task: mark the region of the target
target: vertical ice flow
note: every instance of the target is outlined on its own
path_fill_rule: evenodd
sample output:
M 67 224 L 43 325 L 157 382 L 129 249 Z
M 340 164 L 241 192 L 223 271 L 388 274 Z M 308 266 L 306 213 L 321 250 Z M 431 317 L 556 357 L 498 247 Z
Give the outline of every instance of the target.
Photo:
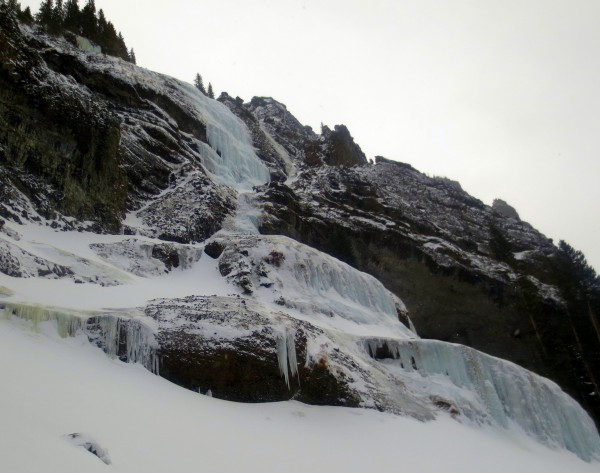
M 250 134 L 245 124 L 237 117 L 223 104 L 207 97 L 190 85 L 180 84 L 188 99 L 188 103 L 192 104 L 201 121 L 206 124 L 207 137 L 210 147 L 204 146 L 201 152 L 204 166 L 224 184 L 235 188 L 241 191 L 251 190 L 253 186 L 261 185 L 268 182 L 270 175 L 267 167 L 256 155 Z

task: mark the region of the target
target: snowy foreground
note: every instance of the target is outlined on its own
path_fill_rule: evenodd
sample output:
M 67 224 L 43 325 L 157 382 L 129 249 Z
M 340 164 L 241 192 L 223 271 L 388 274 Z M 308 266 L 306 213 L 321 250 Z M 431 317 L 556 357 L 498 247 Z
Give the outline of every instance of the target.
M 109 471 L 121 472 L 216 471 L 304 472 L 308 471 L 353 472 L 377 471 L 383 468 L 410 472 L 486 472 L 569 473 L 598 471 L 598 463 L 585 463 L 569 452 L 549 450 L 516 430 L 473 429 L 446 416 L 428 423 L 368 410 L 309 406 L 295 402 L 264 404 L 241 404 L 222 401 L 185 390 L 151 374 L 140 366 L 112 360 L 82 337 L 60 339 L 51 323 L 44 323 L 37 332 L 27 322 L 0 320 L 0 374 L 3 380 L 0 392 L 0 471 L 15 473 L 36 472 L 57 473 Z M 111 464 L 107 465 L 83 448 L 72 445 L 64 436 L 72 433 L 85 433 L 107 451 Z

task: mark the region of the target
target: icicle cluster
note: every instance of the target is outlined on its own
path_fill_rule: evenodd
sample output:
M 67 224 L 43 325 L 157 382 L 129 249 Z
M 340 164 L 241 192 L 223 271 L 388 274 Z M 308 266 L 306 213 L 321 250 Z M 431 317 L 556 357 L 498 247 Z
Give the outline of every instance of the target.
M 86 324 L 87 318 L 80 317 L 74 313 L 63 312 L 38 306 L 31 306 L 20 304 L 6 304 L 1 312 L 3 318 L 8 318 L 14 316 L 32 323 L 34 330 L 38 330 L 40 322 L 56 321 L 57 327 L 57 331 L 60 336 L 64 338 L 75 335 L 77 331 L 84 328 Z
M 0 316 L 7 319 L 13 316 L 32 323 L 34 330 L 37 330 L 41 322 L 56 322 L 58 334 L 64 338 L 74 336 L 80 331 L 86 334 L 89 339 L 97 341 L 111 358 L 117 358 L 120 354 L 121 343 L 124 343 L 126 361 L 132 363 L 139 363 L 154 374 L 159 374 L 159 363 L 157 353 L 158 345 L 152 328 L 142 318 L 131 318 L 109 315 L 81 314 L 55 310 L 42 307 L 17 304 L 7 304 L 0 311 Z M 97 321 L 97 334 L 89 329 L 88 323 L 93 316 Z

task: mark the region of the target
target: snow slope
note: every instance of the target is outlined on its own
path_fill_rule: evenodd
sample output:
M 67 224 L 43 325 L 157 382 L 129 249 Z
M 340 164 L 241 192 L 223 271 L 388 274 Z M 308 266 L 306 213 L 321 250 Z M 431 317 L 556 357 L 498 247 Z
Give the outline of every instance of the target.
M 241 404 L 222 401 L 185 390 L 149 373 L 138 365 L 125 364 L 108 358 L 82 338 L 60 339 L 51 324 L 43 324 L 38 333 L 22 322 L 2 320 L 0 324 L 0 371 L 3 381 L 0 393 L 0 470 L 13 473 L 49 472 L 56 473 L 109 471 L 133 473 L 219 471 L 293 472 L 322 471 L 352 473 L 386 469 L 399 471 L 461 473 L 470 472 L 585 473 L 598 471 L 598 463 L 587 464 L 566 451 L 554 451 L 540 445 L 517 430 L 473 429 L 446 417 L 427 423 L 379 412 L 341 408 L 308 406 L 295 402 L 264 404 Z M 94 455 L 62 438 L 71 433 L 86 433 L 108 452 L 112 464 L 108 467 Z

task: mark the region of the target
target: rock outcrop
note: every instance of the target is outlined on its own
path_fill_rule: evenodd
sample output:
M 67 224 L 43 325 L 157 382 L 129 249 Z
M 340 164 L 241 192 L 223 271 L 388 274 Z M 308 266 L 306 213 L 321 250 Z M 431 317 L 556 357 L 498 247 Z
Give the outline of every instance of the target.
M 516 220 L 520 220 L 519 216 L 516 210 L 506 202 L 501 199 L 494 199 L 492 206 L 492 210 L 499 214 L 499 215 L 503 216 L 507 218 L 511 218 Z

